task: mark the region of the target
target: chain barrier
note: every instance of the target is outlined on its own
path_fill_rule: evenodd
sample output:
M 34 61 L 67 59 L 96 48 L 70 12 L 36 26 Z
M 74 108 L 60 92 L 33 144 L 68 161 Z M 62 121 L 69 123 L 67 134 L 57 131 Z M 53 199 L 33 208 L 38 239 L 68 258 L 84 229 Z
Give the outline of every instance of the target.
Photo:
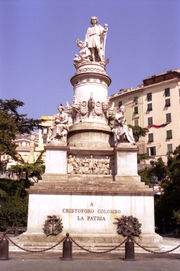
M 54 245 L 48 248 L 43 249 L 39 250 L 30 250 L 22 247 L 17 244 L 10 238 L 6 235 L 5 234 L 6 239 L 12 243 L 15 246 L 24 251 L 32 253 L 39 253 L 44 252 L 50 250 L 54 248 L 60 244 L 65 240 L 68 238 L 66 237 L 62 238 L 61 240 Z M 120 244 L 110 249 L 103 251 L 93 251 L 86 248 L 85 248 L 77 243 L 73 238 L 69 236 L 69 239 L 77 246 L 81 249 L 90 253 L 97 254 L 104 254 L 115 250 L 122 246 L 128 239 L 129 238 L 124 239 Z M 170 250 L 161 252 L 155 251 L 148 249 L 141 245 L 136 241 L 133 238 L 133 242 L 138 246 L 144 250 L 150 253 L 157 254 L 166 254 L 174 251 L 179 248 L 180 248 L 180 245 L 176 246 L 176 247 Z
M 127 238 L 124 240 L 118 245 L 110 249 L 103 251 L 93 251 L 85 248 L 77 243 L 73 238 L 69 237 L 72 242 L 77 246 L 83 250 L 84 250 L 90 253 L 99 254 L 104 254 L 112 251 L 115 250 L 124 244 L 127 240 Z
M 40 250 L 32 250 L 26 249 L 20 246 L 13 241 L 7 236 L 6 235 L 7 240 L 11 242 L 14 246 L 18 247 L 18 248 L 27 252 L 34 253 L 39 253 L 44 252 L 50 250 L 54 248 L 64 241 L 66 238 L 67 237 L 65 237 L 59 241 L 59 242 L 52 246 L 51 247 Z
M 180 246 L 180 245 L 179 245 L 172 249 L 167 251 L 160 252 L 156 251 L 151 251 L 153 250 L 148 249 L 141 245 L 136 241 L 133 239 L 134 243 L 141 248 L 148 252 L 155 254 L 166 254 L 171 252 L 179 248 Z

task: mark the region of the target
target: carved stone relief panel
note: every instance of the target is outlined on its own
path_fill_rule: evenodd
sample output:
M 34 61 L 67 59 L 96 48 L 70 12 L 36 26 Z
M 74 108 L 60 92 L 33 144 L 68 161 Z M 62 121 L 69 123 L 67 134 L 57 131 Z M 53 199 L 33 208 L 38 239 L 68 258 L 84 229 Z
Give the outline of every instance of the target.
M 112 175 L 113 173 L 113 157 L 111 156 L 92 156 L 94 155 L 88 156 L 80 156 L 69 154 L 68 158 L 67 169 L 68 174 L 76 174 L 99 175 Z

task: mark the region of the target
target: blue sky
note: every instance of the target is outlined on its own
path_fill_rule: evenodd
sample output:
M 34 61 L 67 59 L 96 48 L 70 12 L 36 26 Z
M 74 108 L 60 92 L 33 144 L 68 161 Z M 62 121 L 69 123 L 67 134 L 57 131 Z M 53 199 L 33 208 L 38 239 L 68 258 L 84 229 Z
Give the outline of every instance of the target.
M 122 88 L 136 87 L 147 77 L 172 69 L 180 68 L 180 0 L 58 0 L 0 0 L 0 97 L 4 99 L 17 99 L 22 101 L 26 104 L 21 111 L 27 113 L 29 117 L 38 118 L 42 115 L 52 115 L 57 113 L 57 105 L 61 103 L 65 104 L 66 100 L 72 103 L 73 89 L 70 83 L 70 78 L 75 74 L 75 69 L 72 63 L 74 55 L 78 50 L 76 39 L 84 39 L 87 28 L 90 24 L 90 16 L 97 16 L 101 25 L 108 24 L 109 28 L 106 46 L 106 57 L 111 60 L 107 67 L 107 72 L 112 80 L 109 90 L 109 95 L 117 92 Z

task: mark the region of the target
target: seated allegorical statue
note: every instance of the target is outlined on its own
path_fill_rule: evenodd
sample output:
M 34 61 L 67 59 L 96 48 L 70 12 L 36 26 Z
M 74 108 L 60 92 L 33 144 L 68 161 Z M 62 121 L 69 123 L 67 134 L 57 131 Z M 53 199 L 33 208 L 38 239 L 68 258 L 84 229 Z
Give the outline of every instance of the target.
M 60 140 L 65 139 L 68 131 L 68 115 L 65 111 L 65 110 L 61 103 L 58 107 L 59 113 L 56 117 L 53 124 L 50 128 L 49 133 L 49 142 L 56 140 Z
M 125 106 L 121 106 L 117 112 L 116 111 L 114 122 L 114 126 L 112 132 L 113 130 L 114 135 L 114 139 L 115 145 L 116 145 L 121 142 L 128 142 L 132 144 L 135 144 L 135 141 L 133 135 L 132 129 L 127 125 L 125 116 L 124 115 L 125 110 Z

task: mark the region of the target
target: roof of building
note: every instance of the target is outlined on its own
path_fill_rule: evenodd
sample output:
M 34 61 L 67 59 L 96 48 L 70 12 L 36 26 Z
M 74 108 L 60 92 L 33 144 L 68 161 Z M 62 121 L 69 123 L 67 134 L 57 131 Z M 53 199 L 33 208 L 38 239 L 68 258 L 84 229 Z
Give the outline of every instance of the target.
M 167 71 L 163 73 L 151 76 L 143 80 L 143 84 L 137 86 L 137 88 L 120 89 L 119 92 L 111 95 L 110 98 L 111 99 L 115 98 L 122 95 L 138 91 L 141 89 L 142 89 L 147 86 L 161 82 L 175 78 L 180 78 L 180 69 L 175 69 L 173 70 Z
M 143 80 L 144 87 L 145 86 L 150 85 L 164 81 L 169 80 L 175 78 L 180 78 L 180 70 L 178 69 L 173 69 L 175 70 L 171 70 L 157 75 L 154 75 Z

